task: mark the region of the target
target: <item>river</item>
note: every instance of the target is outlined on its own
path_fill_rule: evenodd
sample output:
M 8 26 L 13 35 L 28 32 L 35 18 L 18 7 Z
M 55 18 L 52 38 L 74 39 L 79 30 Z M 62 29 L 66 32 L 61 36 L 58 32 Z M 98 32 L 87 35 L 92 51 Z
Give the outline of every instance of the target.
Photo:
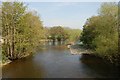
M 50 44 L 44 46 L 44 48 L 38 52 L 33 56 L 30 56 L 26 58 L 19 60 L 17 60 L 11 63 L 4 66 L 3 65 L 2 72 L 2 77 L 5 78 L 97 78 L 119 77 L 120 75 L 118 69 L 105 63 L 103 60 L 96 58 L 92 56 L 79 54 L 77 55 L 71 55 L 71 51 L 63 46 L 63 45 L 54 44 L 54 45 L 50 43 Z

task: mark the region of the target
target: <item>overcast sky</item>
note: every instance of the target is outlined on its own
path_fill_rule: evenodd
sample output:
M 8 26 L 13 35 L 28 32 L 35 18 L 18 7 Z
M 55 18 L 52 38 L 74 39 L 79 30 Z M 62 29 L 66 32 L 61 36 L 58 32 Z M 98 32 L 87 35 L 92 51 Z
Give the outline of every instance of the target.
M 101 2 L 27 2 L 29 8 L 33 10 L 36 10 L 40 16 L 43 22 L 43 25 L 49 27 L 60 25 L 62 26 L 78 29 L 82 29 L 83 26 L 86 21 L 86 19 L 90 17 L 98 14 L 98 9 L 100 8 Z

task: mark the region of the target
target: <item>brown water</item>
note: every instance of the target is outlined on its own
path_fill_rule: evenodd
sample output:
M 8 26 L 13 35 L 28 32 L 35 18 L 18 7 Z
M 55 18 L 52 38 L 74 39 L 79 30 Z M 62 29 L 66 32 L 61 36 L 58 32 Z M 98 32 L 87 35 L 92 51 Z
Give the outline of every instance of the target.
M 3 78 L 92 78 L 113 77 L 118 77 L 120 74 L 117 68 L 111 66 L 107 64 L 102 60 L 93 56 L 87 55 L 71 55 L 71 54 L 70 50 L 66 48 L 62 45 L 54 45 L 50 44 L 43 47 L 45 48 L 42 50 L 41 50 L 33 56 L 28 57 L 20 60 L 16 60 L 16 61 L 4 66 L 2 69 L 2 74 Z

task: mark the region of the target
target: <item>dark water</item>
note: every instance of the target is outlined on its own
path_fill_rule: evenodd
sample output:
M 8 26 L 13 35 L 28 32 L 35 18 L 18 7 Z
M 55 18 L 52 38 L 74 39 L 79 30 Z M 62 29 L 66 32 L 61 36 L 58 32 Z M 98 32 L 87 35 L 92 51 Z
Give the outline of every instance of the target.
M 45 45 L 43 50 L 41 50 L 33 56 L 32 56 L 19 60 L 16 61 L 4 66 L 2 69 L 2 74 L 3 78 L 93 78 L 114 77 L 119 77 L 119 73 L 118 69 L 109 65 L 105 63 L 100 59 L 93 56 L 87 55 L 71 55 L 71 54 L 70 50 L 66 48 L 62 45 L 54 44 L 53 46 L 50 42 L 50 44 L 46 46 Z

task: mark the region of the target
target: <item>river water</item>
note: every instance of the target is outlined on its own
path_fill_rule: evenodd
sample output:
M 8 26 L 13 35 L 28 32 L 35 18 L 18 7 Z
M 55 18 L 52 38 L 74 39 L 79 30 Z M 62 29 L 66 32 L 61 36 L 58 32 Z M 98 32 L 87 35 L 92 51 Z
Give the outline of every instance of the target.
M 94 78 L 115 77 L 119 77 L 120 75 L 118 69 L 106 63 L 102 60 L 93 56 L 78 54 L 80 55 L 72 55 L 70 50 L 66 48 L 62 45 L 54 44 L 54 45 L 50 43 L 51 44 L 45 45 L 43 49 L 37 52 L 34 56 L 30 56 L 26 58 L 19 60 L 17 60 L 7 65 L 3 66 L 2 70 L 2 74 L 3 78 Z

